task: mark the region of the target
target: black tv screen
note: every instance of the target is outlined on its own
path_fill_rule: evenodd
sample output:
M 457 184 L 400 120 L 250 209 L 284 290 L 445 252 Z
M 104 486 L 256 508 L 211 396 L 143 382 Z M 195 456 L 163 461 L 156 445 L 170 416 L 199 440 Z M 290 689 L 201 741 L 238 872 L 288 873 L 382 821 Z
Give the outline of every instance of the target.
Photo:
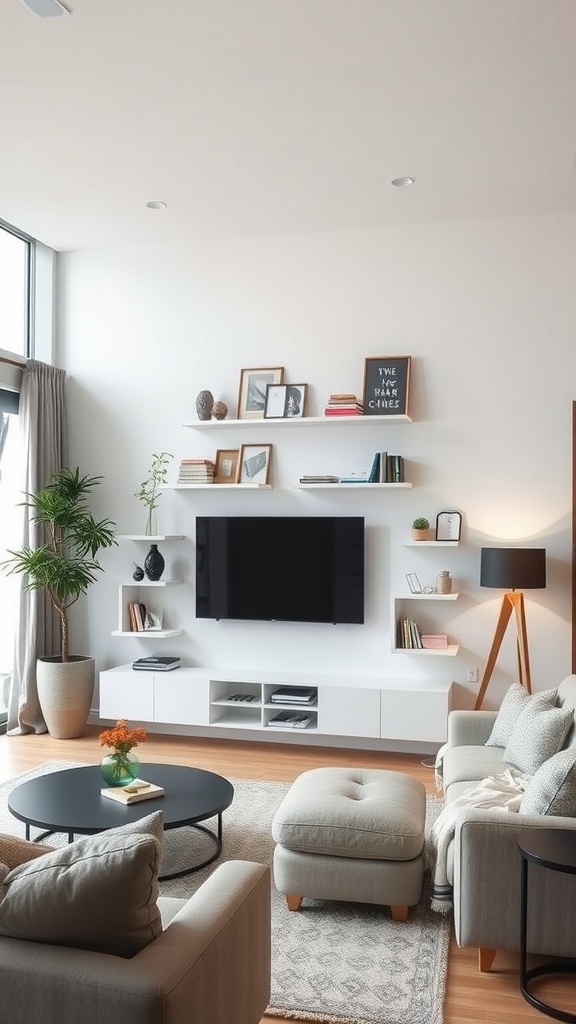
M 196 518 L 196 614 L 198 618 L 332 623 L 364 623 L 364 557 L 365 533 L 363 517 L 201 517 Z

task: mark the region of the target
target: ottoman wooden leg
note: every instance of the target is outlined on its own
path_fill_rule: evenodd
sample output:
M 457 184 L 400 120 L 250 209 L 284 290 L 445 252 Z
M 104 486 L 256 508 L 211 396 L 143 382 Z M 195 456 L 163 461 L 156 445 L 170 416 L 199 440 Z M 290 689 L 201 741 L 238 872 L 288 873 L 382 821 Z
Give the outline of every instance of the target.
M 286 897 L 287 906 L 290 911 L 298 911 L 300 908 L 302 900 L 302 897 L 297 895 L 292 894 L 288 894 Z
M 399 922 L 403 922 L 407 920 L 408 912 L 408 906 L 391 905 L 390 907 L 391 913 L 393 920 Z

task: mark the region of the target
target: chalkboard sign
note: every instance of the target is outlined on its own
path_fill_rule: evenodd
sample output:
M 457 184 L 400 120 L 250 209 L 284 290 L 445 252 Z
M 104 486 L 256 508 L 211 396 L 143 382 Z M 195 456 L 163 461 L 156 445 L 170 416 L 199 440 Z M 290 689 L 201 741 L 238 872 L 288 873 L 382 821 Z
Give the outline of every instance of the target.
M 408 415 L 411 356 L 395 356 L 393 357 L 369 357 L 365 359 L 363 401 L 363 414 L 370 416 L 381 416 Z

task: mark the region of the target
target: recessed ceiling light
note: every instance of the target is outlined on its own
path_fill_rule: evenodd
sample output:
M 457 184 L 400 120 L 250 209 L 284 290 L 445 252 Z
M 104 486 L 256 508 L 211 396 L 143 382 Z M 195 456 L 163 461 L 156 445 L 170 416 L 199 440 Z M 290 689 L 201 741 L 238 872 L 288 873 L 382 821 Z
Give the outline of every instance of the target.
M 146 202 L 146 207 L 150 209 L 166 209 L 168 204 L 164 201 L 158 200 L 154 200 Z
M 408 176 L 400 176 L 392 179 L 391 184 L 399 188 L 408 187 L 414 184 L 415 178 Z
M 23 3 L 34 13 L 44 18 L 56 17 L 72 13 L 58 0 L 22 0 Z

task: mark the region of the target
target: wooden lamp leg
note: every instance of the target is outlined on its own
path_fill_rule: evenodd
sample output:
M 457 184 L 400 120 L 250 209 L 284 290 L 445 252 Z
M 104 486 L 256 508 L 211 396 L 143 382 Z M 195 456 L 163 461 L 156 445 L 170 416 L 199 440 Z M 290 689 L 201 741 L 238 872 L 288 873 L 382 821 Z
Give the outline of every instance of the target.
M 520 591 L 510 591 L 503 595 L 502 602 L 494 636 L 475 703 L 474 710 L 480 710 L 512 612 L 514 610 L 517 632 L 517 646 L 519 681 L 530 695 L 532 691 L 525 615 L 524 594 Z
M 480 709 L 493 671 L 502 642 L 512 611 L 513 606 L 509 599 L 514 594 L 506 593 L 503 596 L 499 615 L 493 639 L 481 681 L 474 708 L 475 711 Z
M 514 608 L 518 638 L 517 642 L 519 673 L 519 681 L 529 694 L 532 694 L 527 634 L 526 629 L 524 595 L 522 592 L 512 592 L 507 595 Z

